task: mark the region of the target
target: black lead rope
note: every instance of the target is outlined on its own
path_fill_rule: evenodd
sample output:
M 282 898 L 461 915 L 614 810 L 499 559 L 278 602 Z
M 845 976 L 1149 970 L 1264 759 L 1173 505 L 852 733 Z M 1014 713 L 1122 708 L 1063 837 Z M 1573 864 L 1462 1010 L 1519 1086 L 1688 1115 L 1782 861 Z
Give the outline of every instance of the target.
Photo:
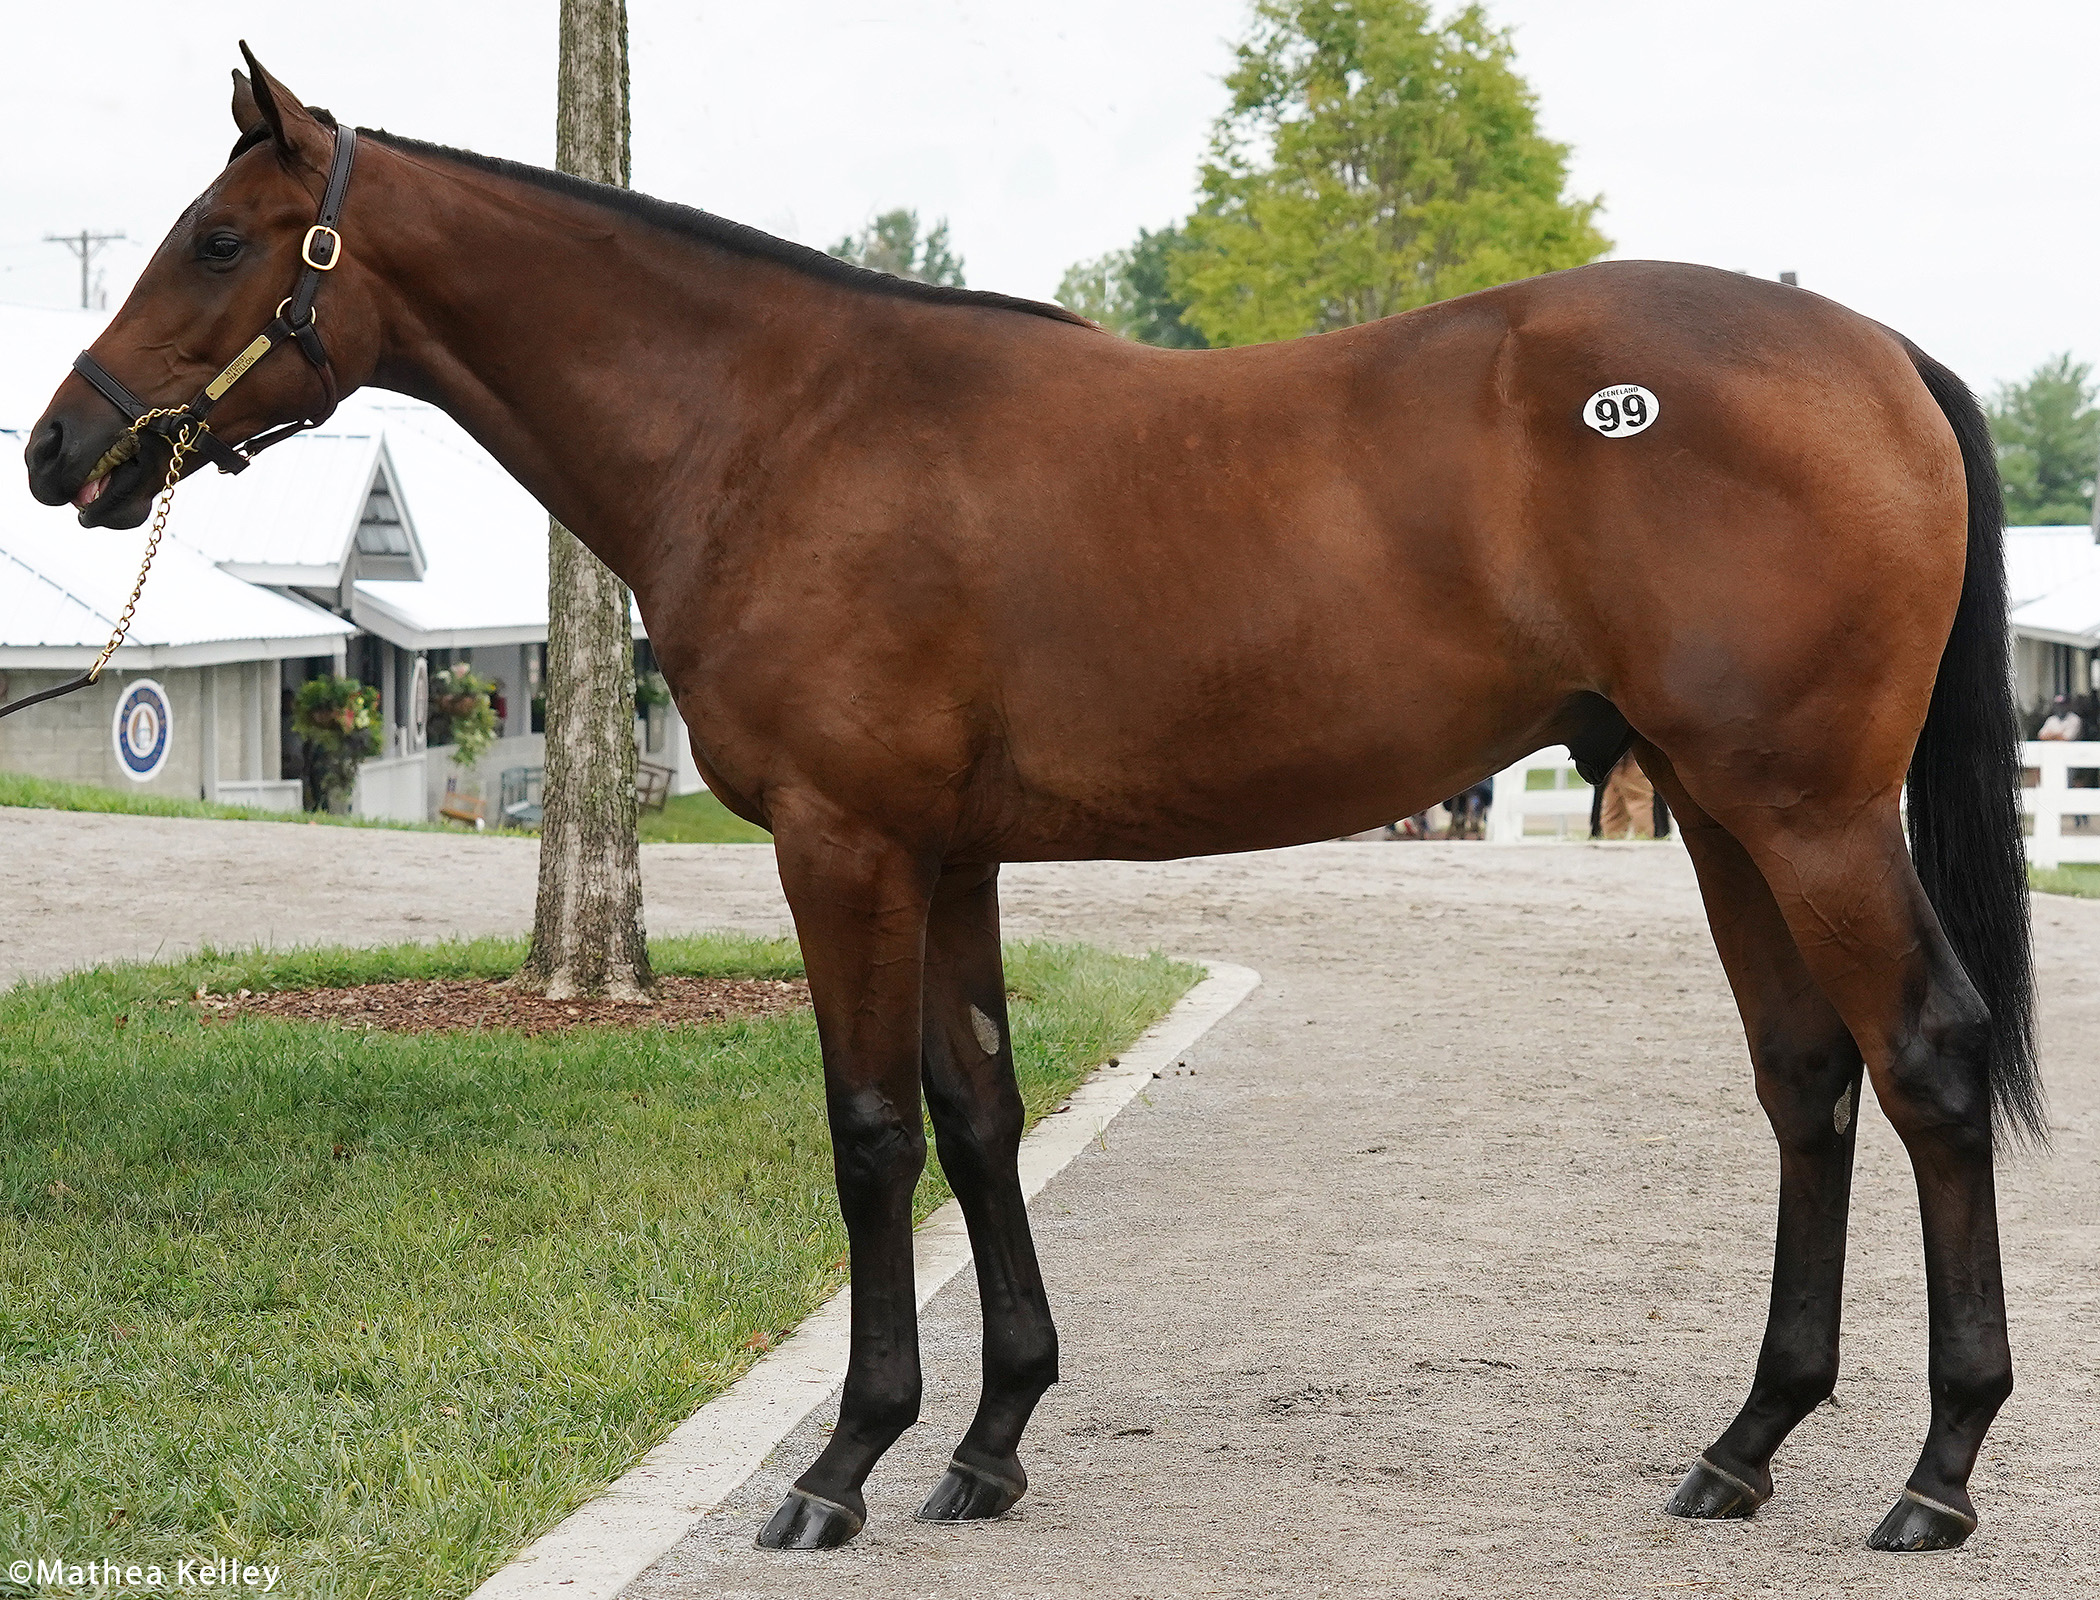
M 111 637 L 87 672 L 73 680 L 0 705 L 0 718 L 91 686 L 126 636 L 161 537 L 175 485 L 205 459 L 225 473 L 243 472 L 258 451 L 327 420 L 339 402 L 338 388 L 315 318 L 315 301 L 322 277 L 340 263 L 344 249 L 337 226 L 355 158 L 356 131 L 338 124 L 329 174 L 316 221 L 301 240 L 300 256 L 304 269 L 291 296 L 279 304 L 272 322 L 186 404 L 158 409 L 130 389 L 86 350 L 77 355 L 72 368 L 129 420 L 130 454 L 136 454 L 139 436 L 151 433 L 168 441 L 169 467 L 138 580 Z M 295 341 L 315 371 L 325 391 L 325 405 L 318 415 L 263 431 L 234 446 L 211 432 L 208 416 L 225 394 L 271 350 L 287 341 Z

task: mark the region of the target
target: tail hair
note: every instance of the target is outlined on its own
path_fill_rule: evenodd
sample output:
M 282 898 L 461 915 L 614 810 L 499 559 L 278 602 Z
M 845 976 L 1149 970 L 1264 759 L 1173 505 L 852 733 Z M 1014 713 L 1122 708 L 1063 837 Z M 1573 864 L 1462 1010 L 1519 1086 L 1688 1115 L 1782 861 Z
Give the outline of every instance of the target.
M 1956 436 L 1967 480 L 1968 538 L 1963 590 L 1908 776 L 1908 826 L 1915 869 L 1954 952 L 1991 1013 L 1987 1071 L 1996 1135 L 2040 1148 L 2048 1143 L 2045 1100 L 2037 1063 L 2029 899 L 2020 802 L 2020 731 L 2011 670 L 2002 496 L 1995 447 L 1982 406 L 1960 378 L 1913 346 L 1906 346 L 1919 374 Z

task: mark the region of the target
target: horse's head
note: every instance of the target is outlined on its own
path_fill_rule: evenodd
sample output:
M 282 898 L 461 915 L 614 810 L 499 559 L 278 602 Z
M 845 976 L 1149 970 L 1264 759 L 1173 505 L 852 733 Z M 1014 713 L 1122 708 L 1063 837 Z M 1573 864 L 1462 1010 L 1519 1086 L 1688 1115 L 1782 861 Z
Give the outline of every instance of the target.
M 337 143 L 332 117 L 305 107 L 262 69 L 242 44 L 252 75 L 234 74 L 233 118 L 241 133 L 225 168 L 174 224 L 120 311 L 88 352 L 112 380 L 151 409 L 190 407 L 274 324 L 281 332 L 268 351 L 209 403 L 211 431 L 220 441 L 238 443 L 276 426 L 322 417 L 369 373 L 378 343 L 369 279 L 340 238 L 357 238 L 354 201 L 338 242 L 310 238 L 326 188 Z M 83 526 L 133 527 L 143 522 L 167 471 L 173 445 L 167 433 L 132 429 L 136 421 L 76 370 L 60 385 L 25 450 L 31 492 L 47 506 L 73 502 Z M 321 340 L 288 338 L 281 316 L 308 266 L 323 264 L 313 326 Z

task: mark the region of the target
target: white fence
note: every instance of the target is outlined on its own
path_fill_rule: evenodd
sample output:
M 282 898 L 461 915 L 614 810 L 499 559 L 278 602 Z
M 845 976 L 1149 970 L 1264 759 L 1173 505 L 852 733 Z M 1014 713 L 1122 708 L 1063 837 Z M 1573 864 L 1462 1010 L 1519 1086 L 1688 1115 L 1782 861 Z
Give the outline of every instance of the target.
M 2026 851 L 2031 865 L 2047 868 L 2066 863 L 2100 862 L 2100 742 L 2040 741 L 2023 744 L 2022 761 L 2029 777 L 2039 780 L 2022 791 L 2022 808 L 2032 823 Z M 2072 773 L 2095 787 L 2071 787 Z
M 2066 863 L 2100 862 L 2100 742 L 2041 741 L 2022 745 L 2026 784 L 2022 791 L 2022 809 L 2031 822 L 2026 854 L 2031 865 L 2047 868 Z M 1586 838 L 1593 791 L 1574 770 L 1570 752 L 1562 745 L 1541 750 L 1497 774 L 1487 833 L 1488 842 L 1508 844 Z M 1549 774 L 1551 787 L 1531 788 L 1533 773 Z M 2073 772 L 2088 787 L 2072 787 Z
M 294 813 L 302 808 L 303 786 L 299 780 L 222 780 L 214 785 L 212 795 L 215 803 Z
M 1514 844 L 1588 839 L 1593 791 L 1576 770 L 1566 746 L 1552 746 L 1532 754 L 1496 775 L 1485 838 L 1491 843 Z M 1542 774 L 1541 787 L 1533 787 L 1533 774 Z
M 362 817 L 395 821 L 426 821 L 430 815 L 426 786 L 426 756 L 421 752 L 406 756 L 369 760 L 359 765 L 351 806 L 352 814 Z

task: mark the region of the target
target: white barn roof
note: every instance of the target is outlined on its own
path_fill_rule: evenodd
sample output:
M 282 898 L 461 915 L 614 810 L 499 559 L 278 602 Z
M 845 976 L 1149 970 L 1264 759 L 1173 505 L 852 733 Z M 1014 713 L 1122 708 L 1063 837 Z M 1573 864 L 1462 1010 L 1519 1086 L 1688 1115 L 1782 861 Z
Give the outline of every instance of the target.
M 136 578 L 146 531 L 81 530 L 69 508 L 41 508 L 25 494 L 0 495 L 0 668 L 85 668 L 106 641 Z M 131 670 L 332 654 L 353 628 L 319 608 L 234 578 L 172 533 L 163 541 L 128 639 L 111 664 Z M 0 430 L 0 437 L 20 447 L 22 432 Z
M 2006 529 L 2005 552 L 2009 602 L 2016 609 L 2048 595 L 2089 574 L 2100 571 L 2100 543 L 2096 543 L 2093 530 L 2085 525 L 2013 527 Z

